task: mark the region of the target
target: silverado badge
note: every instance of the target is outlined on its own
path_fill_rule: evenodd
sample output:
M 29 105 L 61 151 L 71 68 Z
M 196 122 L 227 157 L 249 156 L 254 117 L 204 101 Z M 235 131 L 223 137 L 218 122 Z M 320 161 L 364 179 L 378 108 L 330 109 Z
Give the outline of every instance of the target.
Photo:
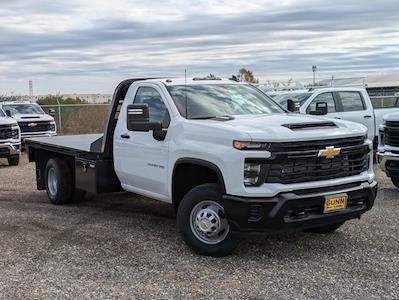
M 29 122 L 28 127 L 36 127 L 37 125 L 37 123 L 30 123 Z
M 329 146 L 324 149 L 319 151 L 318 156 L 319 157 L 329 158 L 333 158 L 338 155 L 340 154 L 341 148 L 336 148 L 333 146 Z

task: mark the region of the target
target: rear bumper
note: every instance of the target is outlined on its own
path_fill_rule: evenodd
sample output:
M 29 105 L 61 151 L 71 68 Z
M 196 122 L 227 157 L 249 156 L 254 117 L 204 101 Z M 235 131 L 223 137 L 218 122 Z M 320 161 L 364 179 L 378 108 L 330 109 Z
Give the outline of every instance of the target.
M 389 177 L 394 176 L 399 176 L 399 154 L 396 154 L 389 151 L 385 151 L 387 152 L 377 152 L 377 160 L 382 171 L 383 170 Z
M 0 141 L 0 158 L 7 158 L 11 156 L 15 156 L 20 154 L 21 146 L 21 144 L 19 143 L 10 143 L 12 142 L 2 143 Z
M 247 198 L 228 195 L 224 195 L 222 199 L 226 214 L 230 222 L 231 227 L 234 232 L 241 233 L 259 233 L 292 230 L 298 230 L 323 226 L 332 224 L 360 217 L 364 213 L 372 208 L 377 192 L 377 184 L 374 180 L 372 183 L 366 182 L 360 182 L 352 184 L 321 189 L 300 190 L 291 192 L 283 193 L 271 198 Z M 325 196 L 337 194 L 346 193 L 348 196 L 348 208 L 339 211 L 328 213 L 323 213 Z

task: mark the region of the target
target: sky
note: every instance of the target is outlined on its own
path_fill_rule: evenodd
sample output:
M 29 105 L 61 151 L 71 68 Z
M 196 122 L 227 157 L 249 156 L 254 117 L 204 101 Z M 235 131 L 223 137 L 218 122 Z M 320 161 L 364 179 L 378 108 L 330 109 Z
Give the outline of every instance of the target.
M 183 76 L 186 68 L 189 76 L 205 75 L 211 73 L 221 76 L 230 76 L 243 67 L 251 69 L 262 81 L 268 79 L 286 80 L 290 78 L 307 80 L 312 77 L 311 65 L 317 65 L 319 79 L 334 76 L 359 76 L 375 73 L 399 72 L 399 2 L 395 0 L 332 1 L 286 0 L 273 1 L 203 0 L 154 0 L 150 1 L 116 0 L 0 0 L 0 94 L 11 94 L 22 95 L 28 93 L 28 80 L 33 80 L 35 94 L 62 93 L 111 93 L 119 81 L 127 78 L 149 76 Z

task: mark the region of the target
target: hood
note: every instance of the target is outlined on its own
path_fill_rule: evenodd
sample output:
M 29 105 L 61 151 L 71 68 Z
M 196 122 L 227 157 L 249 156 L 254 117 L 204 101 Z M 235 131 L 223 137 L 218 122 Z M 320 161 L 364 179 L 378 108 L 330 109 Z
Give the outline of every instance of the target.
M 211 120 L 207 120 L 208 124 L 212 123 L 216 126 L 248 134 L 253 141 L 266 141 L 270 142 L 277 141 L 290 141 L 313 140 L 328 139 L 348 137 L 363 135 L 367 133 L 367 128 L 360 124 L 351 122 L 328 118 L 306 115 L 292 114 L 289 113 L 285 114 L 253 115 L 246 115 L 234 116 L 234 120 L 223 121 Z
M 7 117 L 0 117 L 0 126 L 3 125 L 17 125 L 17 123 L 13 118 Z
M 49 115 L 45 114 L 15 114 L 14 113 L 13 118 L 19 122 L 30 121 L 54 121 L 54 118 Z
M 384 115 L 383 118 L 384 121 L 399 121 L 399 112 L 397 111 L 395 112 L 389 113 Z

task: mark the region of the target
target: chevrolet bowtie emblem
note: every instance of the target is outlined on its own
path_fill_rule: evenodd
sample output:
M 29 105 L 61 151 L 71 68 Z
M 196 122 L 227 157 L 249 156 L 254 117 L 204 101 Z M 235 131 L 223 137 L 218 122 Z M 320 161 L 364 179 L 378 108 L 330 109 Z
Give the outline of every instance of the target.
M 30 123 L 29 122 L 28 127 L 33 127 L 37 126 L 37 123 Z
M 336 156 L 340 154 L 341 148 L 334 148 L 334 146 L 329 146 L 331 147 L 326 147 L 326 149 L 320 150 L 318 154 L 318 157 L 330 158 L 334 158 Z

